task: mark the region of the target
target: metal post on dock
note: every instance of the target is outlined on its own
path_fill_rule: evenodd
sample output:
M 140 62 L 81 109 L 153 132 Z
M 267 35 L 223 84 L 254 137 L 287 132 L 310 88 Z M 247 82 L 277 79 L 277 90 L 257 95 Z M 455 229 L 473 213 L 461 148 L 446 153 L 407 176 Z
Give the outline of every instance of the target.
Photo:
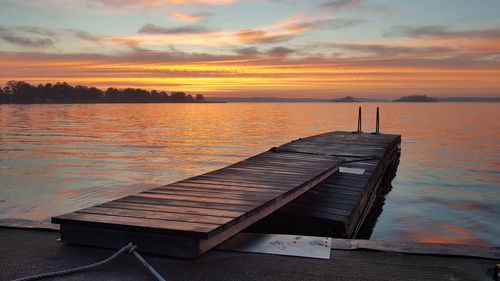
M 362 110 L 361 105 L 358 110 L 358 124 L 357 133 L 362 133 Z
M 379 107 L 377 107 L 376 114 L 376 130 L 374 134 L 380 134 L 380 122 Z

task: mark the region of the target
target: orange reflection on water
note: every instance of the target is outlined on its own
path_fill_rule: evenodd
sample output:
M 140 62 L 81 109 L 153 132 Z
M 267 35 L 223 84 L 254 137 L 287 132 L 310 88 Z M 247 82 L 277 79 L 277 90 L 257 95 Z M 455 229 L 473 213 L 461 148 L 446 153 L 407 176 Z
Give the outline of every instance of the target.
M 492 246 L 492 244 L 482 240 L 478 238 L 470 231 L 465 228 L 461 227 L 457 225 L 447 223 L 443 223 L 431 228 L 421 229 L 413 228 L 408 231 L 408 238 L 412 241 L 424 243 L 437 243 L 460 244 L 476 245 L 485 246 Z
M 375 227 L 372 238 L 383 240 L 436 241 L 459 243 L 483 243 L 500 244 L 500 226 L 497 222 L 500 212 L 500 121 L 500 104 L 471 104 L 329 103 L 230 103 L 226 104 L 107 104 L 57 105 L 0 105 L 0 218 L 39 220 L 139 191 L 141 187 L 165 184 L 219 168 L 294 139 L 333 130 L 353 131 L 356 127 L 357 107 L 363 105 L 363 131 L 374 131 L 376 106 L 381 108 L 381 132 L 401 134 L 403 139 L 401 161 L 392 191 L 387 197 L 382 215 Z

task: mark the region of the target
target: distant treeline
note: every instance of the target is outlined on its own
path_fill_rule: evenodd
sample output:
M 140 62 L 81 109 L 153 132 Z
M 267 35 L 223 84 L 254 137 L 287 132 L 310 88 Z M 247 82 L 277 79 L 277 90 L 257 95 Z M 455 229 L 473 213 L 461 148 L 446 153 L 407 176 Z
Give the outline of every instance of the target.
M 58 82 L 54 84 L 48 83 L 44 85 L 40 84 L 36 86 L 23 81 L 9 81 L 2 89 L 0 86 L 0 103 L 169 103 L 204 102 L 205 98 L 202 94 L 190 95 L 183 92 L 171 92 L 169 95 L 166 91 L 147 90 L 135 88 L 127 88 L 123 89 L 113 88 L 109 88 L 104 91 L 95 87 L 81 86 L 72 86 L 64 82 Z

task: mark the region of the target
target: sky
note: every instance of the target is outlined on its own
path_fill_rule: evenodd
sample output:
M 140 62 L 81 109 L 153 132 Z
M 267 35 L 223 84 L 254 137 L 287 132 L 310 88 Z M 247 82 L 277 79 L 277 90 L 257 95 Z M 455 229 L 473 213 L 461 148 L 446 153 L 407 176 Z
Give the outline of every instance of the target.
M 0 84 L 13 80 L 24 80 L 35 84 L 62 81 L 72 84 L 95 86 L 104 89 L 108 87 L 133 87 L 204 94 L 209 97 L 246 97 L 329 98 L 346 96 L 387 98 L 418 94 L 437 96 L 500 96 L 500 0 L 423 0 L 415 1 L 391 0 L 180 0 L 0 0 Z

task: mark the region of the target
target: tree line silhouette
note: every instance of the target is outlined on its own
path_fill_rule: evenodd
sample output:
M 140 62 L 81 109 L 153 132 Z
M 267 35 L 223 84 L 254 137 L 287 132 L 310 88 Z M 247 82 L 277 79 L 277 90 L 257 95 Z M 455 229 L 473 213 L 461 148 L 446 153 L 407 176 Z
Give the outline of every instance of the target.
M 0 103 L 163 103 L 174 102 L 178 103 L 195 102 L 205 102 L 205 97 L 201 94 L 197 94 L 193 97 L 192 95 L 181 92 L 170 92 L 151 90 L 152 91 L 136 88 L 130 88 L 120 89 L 111 87 L 104 91 L 95 87 L 81 86 L 72 86 L 64 82 L 58 82 L 54 84 L 48 83 L 44 85 L 40 83 L 38 86 L 32 85 L 24 81 L 8 81 L 4 87 L 0 87 Z

